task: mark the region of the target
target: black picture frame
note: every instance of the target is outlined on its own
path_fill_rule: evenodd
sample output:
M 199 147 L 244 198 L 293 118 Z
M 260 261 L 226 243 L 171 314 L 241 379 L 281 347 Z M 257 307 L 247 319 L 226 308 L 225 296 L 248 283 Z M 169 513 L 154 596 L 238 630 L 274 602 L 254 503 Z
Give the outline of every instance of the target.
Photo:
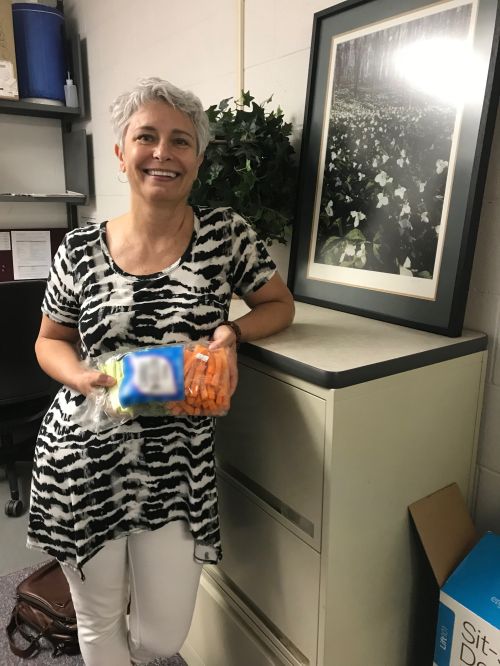
M 451 336 L 461 335 L 498 101 L 499 84 L 498 59 L 499 23 L 498 0 L 445 0 L 438 2 L 408 0 L 349 0 L 314 14 L 295 221 L 292 239 L 288 284 L 296 300 Z M 434 75 L 433 89 L 425 88 Z

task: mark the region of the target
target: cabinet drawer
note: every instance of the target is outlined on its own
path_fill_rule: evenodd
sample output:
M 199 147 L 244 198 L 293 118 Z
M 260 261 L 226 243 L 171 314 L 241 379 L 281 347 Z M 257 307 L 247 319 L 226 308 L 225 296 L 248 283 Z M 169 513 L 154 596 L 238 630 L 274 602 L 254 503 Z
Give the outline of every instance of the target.
M 266 644 L 265 638 L 259 635 L 257 630 L 253 630 L 248 619 L 235 609 L 216 582 L 209 576 L 205 571 L 201 577 L 193 619 L 187 639 L 180 653 L 190 666 L 293 666 L 290 662 Z
M 236 591 L 271 633 L 279 639 L 301 664 L 316 664 L 319 598 L 320 557 L 317 552 L 257 505 L 225 478 L 218 479 L 223 552 L 223 560 L 218 567 L 235 587 Z
M 228 415 L 218 420 L 216 435 L 216 452 L 219 465 L 241 483 L 293 523 L 319 546 L 321 523 L 325 429 L 325 401 L 320 398 L 256 370 L 240 365 L 240 381 Z

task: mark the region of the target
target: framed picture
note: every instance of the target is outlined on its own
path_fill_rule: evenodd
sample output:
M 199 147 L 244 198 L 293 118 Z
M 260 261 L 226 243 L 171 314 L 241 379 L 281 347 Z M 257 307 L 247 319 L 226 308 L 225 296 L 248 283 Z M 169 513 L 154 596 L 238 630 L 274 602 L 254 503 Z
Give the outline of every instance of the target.
M 298 197 L 288 283 L 297 300 L 453 336 L 461 333 L 498 100 L 498 0 L 445 0 L 431 3 L 419 0 L 350 0 L 314 14 L 314 20 L 300 169 Z

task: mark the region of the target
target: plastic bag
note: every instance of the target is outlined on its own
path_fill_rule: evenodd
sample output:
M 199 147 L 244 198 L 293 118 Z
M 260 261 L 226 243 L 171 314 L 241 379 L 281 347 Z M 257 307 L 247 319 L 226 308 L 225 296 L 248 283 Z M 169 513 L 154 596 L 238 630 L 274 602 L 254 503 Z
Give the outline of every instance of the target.
M 184 416 L 224 416 L 230 408 L 228 352 L 227 347 L 209 351 L 208 343 L 198 342 L 136 349 L 125 353 L 106 355 L 94 360 L 93 367 L 115 378 L 116 384 L 108 388 L 99 388 L 87 397 L 87 405 L 80 417 L 80 424 L 95 430 L 126 422 L 140 415 L 153 416 L 169 415 Z

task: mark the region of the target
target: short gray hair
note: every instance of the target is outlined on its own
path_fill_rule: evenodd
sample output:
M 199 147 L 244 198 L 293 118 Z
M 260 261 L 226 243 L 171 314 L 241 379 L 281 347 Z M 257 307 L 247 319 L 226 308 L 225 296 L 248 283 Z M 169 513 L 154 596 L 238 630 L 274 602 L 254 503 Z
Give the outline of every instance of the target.
M 182 90 L 169 82 L 156 77 L 140 79 L 133 89 L 118 96 L 110 106 L 111 120 L 118 144 L 123 150 L 123 141 L 131 116 L 143 105 L 152 101 L 163 101 L 173 107 L 185 113 L 192 121 L 196 132 L 198 156 L 203 153 L 210 139 L 210 131 L 208 119 L 199 98 L 191 92 Z

